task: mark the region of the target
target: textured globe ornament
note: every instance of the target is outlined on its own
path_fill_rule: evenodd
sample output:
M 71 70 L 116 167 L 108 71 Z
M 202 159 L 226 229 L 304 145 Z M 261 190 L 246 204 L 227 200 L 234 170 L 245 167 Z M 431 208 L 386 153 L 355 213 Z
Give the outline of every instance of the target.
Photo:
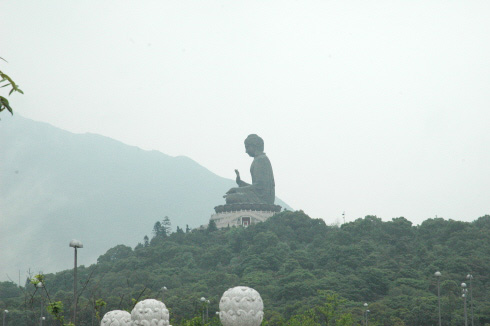
M 131 313 L 132 326 L 169 326 L 169 313 L 164 303 L 160 301 L 153 299 L 148 299 L 137 303 Z
M 219 305 L 220 311 L 219 315 L 221 321 L 224 326 L 258 326 L 261 324 L 263 317 L 263 302 L 258 292 L 250 287 L 239 286 L 227 290 L 222 297 Z
M 115 311 L 110 311 L 106 313 L 103 317 L 101 321 L 101 326 L 132 326 L 131 321 L 131 315 L 129 312 L 120 310 L 113 310 Z

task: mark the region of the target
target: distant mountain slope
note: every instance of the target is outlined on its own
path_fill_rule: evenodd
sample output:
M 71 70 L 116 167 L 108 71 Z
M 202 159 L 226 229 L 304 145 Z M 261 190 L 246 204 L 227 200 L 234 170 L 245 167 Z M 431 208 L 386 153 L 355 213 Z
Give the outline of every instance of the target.
M 19 269 L 23 278 L 27 269 L 48 272 L 67 268 L 72 265 L 73 253 L 68 244 L 73 237 L 85 243 L 79 254 L 79 263 L 84 264 L 93 263 L 102 252 L 117 244 L 135 245 L 151 232 L 154 223 L 166 215 L 170 217 L 173 225 L 196 227 L 206 223 L 213 212 L 213 207 L 223 203 L 222 194 L 235 183 L 231 180 L 221 178 L 187 157 L 172 157 L 156 151 L 145 151 L 99 135 L 91 134 L 74 134 L 49 125 L 16 116 L 3 118 L 0 125 L 0 245 L 0 280 L 6 279 L 6 274 L 17 281 Z

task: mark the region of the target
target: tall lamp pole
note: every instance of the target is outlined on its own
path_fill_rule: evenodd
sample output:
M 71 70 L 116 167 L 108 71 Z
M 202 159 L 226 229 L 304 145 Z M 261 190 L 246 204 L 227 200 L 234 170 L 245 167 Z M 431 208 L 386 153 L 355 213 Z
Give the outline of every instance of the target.
M 473 307 L 472 289 L 472 282 L 473 276 L 472 274 L 468 274 L 466 278 L 469 280 L 470 300 L 471 319 L 471 325 L 474 326 L 474 322 Z
M 441 273 L 438 271 L 437 271 L 433 274 L 436 276 L 437 280 L 437 286 L 438 304 L 438 310 L 439 326 L 441 326 L 441 312 L 440 295 L 440 281 Z
M 206 319 L 208 322 L 209 318 L 208 309 L 210 302 L 210 300 L 207 300 L 206 303 Z
M 204 306 L 206 309 L 206 320 L 209 320 L 208 307 L 210 302 L 211 301 L 205 298 L 206 297 L 201 297 L 200 300 L 202 302 L 203 306 L 202 317 L 203 323 L 205 322 L 204 315 Z
M 206 301 L 206 298 L 205 297 L 201 297 L 200 300 L 203 304 L 202 316 L 202 320 L 203 324 L 205 323 L 204 314 L 204 305 Z
M 81 241 L 73 239 L 69 244 L 69 246 L 74 248 L 74 306 L 73 319 L 73 323 L 76 324 L 77 303 L 77 253 L 77 249 L 79 248 L 83 248 L 83 245 Z
M 464 302 L 464 312 L 465 326 L 468 326 L 467 313 L 467 295 L 468 291 L 466 288 L 466 283 L 461 283 L 462 291 L 462 295 Z
M 4 310 L 3 313 L 3 322 L 2 326 L 6 326 L 6 315 L 9 311 L 8 310 Z
M 36 285 L 37 288 L 40 289 L 41 306 L 40 315 L 40 326 L 42 326 L 43 320 L 44 320 L 43 313 L 43 298 L 41 290 L 42 290 L 43 286 L 44 286 L 42 282 L 38 282 Z
M 367 310 L 368 304 L 369 303 L 364 303 L 364 307 L 366 308 L 365 314 L 365 318 L 364 322 L 365 326 L 367 326 L 368 322 L 368 318 L 367 315 L 369 310 Z
M 162 292 L 162 302 L 164 302 L 164 296 L 166 290 L 167 292 L 167 290 L 166 286 L 164 286 L 160 289 Z

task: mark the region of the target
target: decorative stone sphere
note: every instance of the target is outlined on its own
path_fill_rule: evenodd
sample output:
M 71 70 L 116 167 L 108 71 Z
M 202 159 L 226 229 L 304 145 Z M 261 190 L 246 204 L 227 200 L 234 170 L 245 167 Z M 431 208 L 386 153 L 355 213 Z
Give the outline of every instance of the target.
M 132 326 L 131 321 L 131 315 L 129 312 L 121 310 L 114 310 L 106 313 L 103 317 L 101 321 L 101 326 Z
M 258 326 L 261 324 L 263 317 L 263 302 L 259 293 L 255 290 L 251 288 L 242 286 L 238 286 L 227 290 L 222 297 L 219 304 L 220 311 L 219 315 L 221 321 L 224 326 Z
M 137 303 L 131 313 L 132 326 L 169 326 L 169 312 L 163 302 L 153 299 L 147 299 Z

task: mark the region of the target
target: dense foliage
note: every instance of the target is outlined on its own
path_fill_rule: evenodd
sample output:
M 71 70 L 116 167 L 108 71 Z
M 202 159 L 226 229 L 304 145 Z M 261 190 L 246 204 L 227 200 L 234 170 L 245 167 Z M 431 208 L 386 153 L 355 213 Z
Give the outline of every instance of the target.
M 219 325 L 215 316 L 221 295 L 228 288 L 239 285 L 249 286 L 259 291 L 265 303 L 265 325 L 359 325 L 363 323 L 365 311 L 364 302 L 369 303 L 369 325 L 438 325 L 436 270 L 442 273 L 440 280 L 442 325 L 464 325 L 463 302 L 460 285 L 469 273 L 473 274 L 472 291 L 475 326 L 490 324 L 490 216 L 484 216 L 470 223 L 436 218 L 427 220 L 417 227 L 401 216 L 385 223 L 373 215 L 340 226 L 328 226 L 322 219 L 312 219 L 303 213 L 286 211 L 271 218 L 266 222 L 244 228 L 233 228 L 218 230 L 212 226 L 207 229 L 195 230 L 177 228 L 177 232 L 169 233 L 169 219 L 155 225 L 152 238 L 133 249 L 124 245 L 118 245 L 99 257 L 97 264 L 78 268 L 80 283 L 78 288 L 83 290 L 80 300 L 79 325 L 98 324 L 96 314 L 116 309 L 131 309 L 137 300 L 162 297 L 161 288 L 165 285 L 164 300 L 171 313 L 173 325 L 200 325 L 206 307 L 209 313 L 209 325 Z M 15 325 L 34 325 L 39 310 L 32 310 L 31 306 L 38 307 L 40 295 L 32 285 L 20 288 L 10 282 L 2 282 L 0 286 L 0 308 L 8 308 L 10 320 L 16 320 Z M 45 275 L 46 289 L 51 301 L 63 301 L 68 315 L 72 300 L 73 271 Z M 210 300 L 209 308 L 202 305 L 201 296 Z M 97 308 L 96 300 L 103 300 L 108 305 Z M 468 299 L 468 319 L 471 312 Z

